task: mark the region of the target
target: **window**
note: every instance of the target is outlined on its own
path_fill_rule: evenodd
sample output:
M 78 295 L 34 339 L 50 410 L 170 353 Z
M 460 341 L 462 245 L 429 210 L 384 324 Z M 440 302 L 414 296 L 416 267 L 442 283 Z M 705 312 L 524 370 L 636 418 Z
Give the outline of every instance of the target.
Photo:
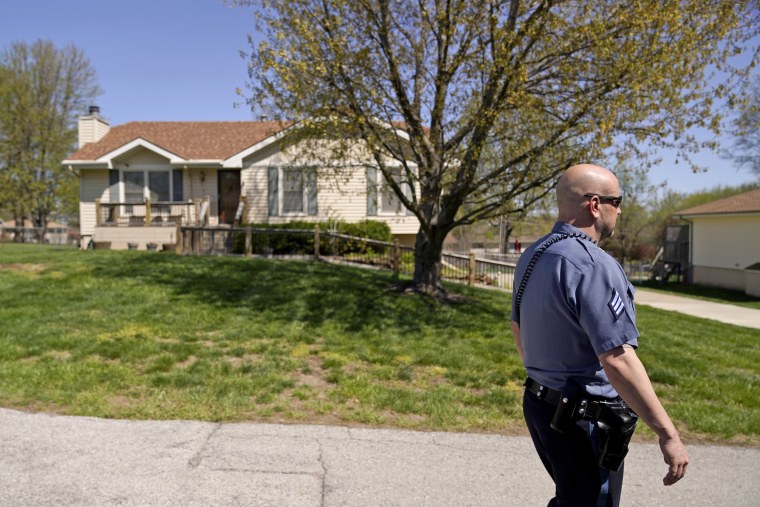
M 303 213 L 306 207 L 305 203 L 306 199 L 304 180 L 302 171 L 298 169 L 289 168 L 282 170 L 282 197 L 282 214 Z
M 367 167 L 367 216 L 388 215 L 407 215 L 412 214 L 404 206 L 400 199 L 386 179 L 381 171 L 374 167 Z M 412 199 L 411 189 L 406 181 L 406 176 L 404 168 L 399 167 L 391 169 L 390 176 L 400 187 L 408 199 Z
M 270 167 L 268 170 L 269 216 L 292 215 L 317 215 L 317 186 L 316 169 L 308 167 Z
M 169 182 L 169 172 L 148 172 L 149 180 L 149 194 L 151 202 L 163 202 L 170 201 Z
M 124 202 L 129 203 L 144 203 L 144 172 L 131 171 L 124 173 Z
M 183 199 L 182 188 L 182 170 L 162 171 L 141 171 L 123 171 L 124 195 L 124 202 L 129 204 L 144 203 L 147 195 L 152 202 L 160 202 L 179 201 Z M 113 186 L 119 180 L 115 180 L 111 182 L 111 188 L 119 188 Z
M 385 178 L 384 179 L 381 174 L 382 182 L 379 194 L 380 205 L 379 210 L 381 214 L 401 214 L 405 209 L 401 201 Z M 402 186 L 402 180 L 401 167 L 393 170 L 391 174 L 393 181 Z

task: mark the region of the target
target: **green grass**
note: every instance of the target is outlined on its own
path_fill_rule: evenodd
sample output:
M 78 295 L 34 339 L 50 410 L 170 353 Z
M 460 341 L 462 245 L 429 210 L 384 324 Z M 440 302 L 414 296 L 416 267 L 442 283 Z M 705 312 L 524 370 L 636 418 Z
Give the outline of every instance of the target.
M 216 257 L 180 257 L 164 253 L 100 251 L 84 252 L 60 248 L 1 244 L 0 249 L 0 406 L 114 418 L 176 418 L 219 421 L 273 421 L 375 425 L 427 430 L 513 432 L 523 428 L 520 403 L 524 373 L 508 330 L 510 294 L 455 285 L 448 288 L 464 297 L 463 303 L 445 304 L 392 290 L 392 273 L 316 263 Z M 640 306 L 638 313 L 642 335 L 639 351 L 671 416 L 690 438 L 760 445 L 760 332 Z
M 754 309 L 760 309 L 760 298 L 753 297 L 743 292 L 713 287 L 702 286 L 671 281 L 663 282 L 647 280 L 640 282 L 636 282 L 637 286 L 668 293 L 721 303 L 737 305 Z

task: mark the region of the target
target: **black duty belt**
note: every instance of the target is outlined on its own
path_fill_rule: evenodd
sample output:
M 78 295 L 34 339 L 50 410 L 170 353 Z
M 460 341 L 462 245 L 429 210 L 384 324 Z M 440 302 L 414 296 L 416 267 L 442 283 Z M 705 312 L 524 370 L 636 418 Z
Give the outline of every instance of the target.
M 583 398 L 574 398 L 559 391 L 540 384 L 531 378 L 527 378 L 524 384 L 527 390 L 534 394 L 538 398 L 556 407 L 550 424 L 551 428 L 561 433 L 565 433 L 578 421 L 582 419 L 595 421 L 600 431 L 599 456 L 599 463 L 601 467 L 614 471 L 618 471 L 628 450 L 628 445 L 635 429 L 638 417 L 620 398 L 610 400 L 584 394 Z
M 571 406 L 575 406 L 571 410 L 584 417 L 596 417 L 600 411 L 600 404 L 620 401 L 619 397 L 611 399 L 598 396 L 589 395 L 585 392 L 581 397 L 574 399 L 570 399 L 560 391 L 540 384 L 529 376 L 524 383 L 526 389 L 534 394 L 540 399 L 554 406 L 558 406 L 562 402 Z
M 555 406 L 558 405 L 562 397 L 562 392 L 558 390 L 547 387 L 540 384 L 528 376 L 524 384 L 526 389 L 534 394 L 539 398 Z

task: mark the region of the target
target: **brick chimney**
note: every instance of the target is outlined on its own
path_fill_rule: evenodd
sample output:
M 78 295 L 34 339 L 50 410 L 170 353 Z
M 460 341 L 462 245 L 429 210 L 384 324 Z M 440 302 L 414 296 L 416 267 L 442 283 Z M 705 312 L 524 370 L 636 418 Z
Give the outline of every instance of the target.
M 90 105 L 88 115 L 81 116 L 78 121 L 78 146 L 80 149 L 87 144 L 97 142 L 109 132 L 110 126 L 106 120 L 100 116 L 100 109 L 98 106 Z

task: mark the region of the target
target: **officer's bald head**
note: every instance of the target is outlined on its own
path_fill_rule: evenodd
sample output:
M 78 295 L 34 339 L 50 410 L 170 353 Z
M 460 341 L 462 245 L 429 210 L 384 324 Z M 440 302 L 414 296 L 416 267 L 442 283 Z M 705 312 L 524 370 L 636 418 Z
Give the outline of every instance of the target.
M 559 216 L 560 221 L 571 223 L 580 220 L 585 221 L 584 206 L 585 194 L 606 195 L 619 195 L 619 185 L 616 177 L 612 172 L 602 167 L 590 164 L 578 164 L 567 169 L 560 178 L 556 188 Z

